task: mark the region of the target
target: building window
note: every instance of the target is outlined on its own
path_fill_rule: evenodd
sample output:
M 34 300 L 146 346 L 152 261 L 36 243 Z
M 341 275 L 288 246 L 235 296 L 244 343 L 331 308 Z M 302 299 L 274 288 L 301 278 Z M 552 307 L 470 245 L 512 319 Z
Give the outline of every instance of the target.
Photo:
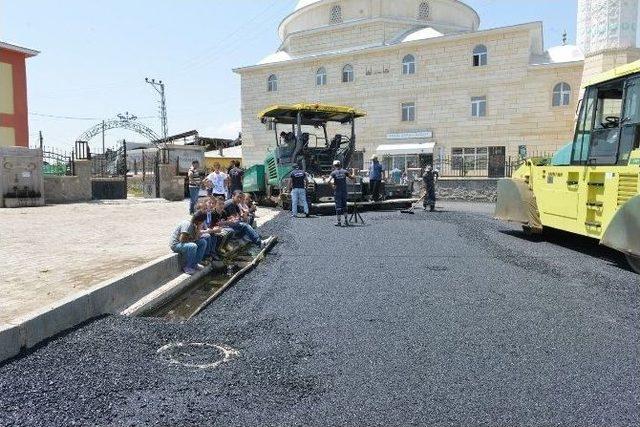
M 472 170 L 486 170 L 488 166 L 488 147 L 473 147 L 471 148 L 452 148 L 452 154 L 451 163 L 452 169 L 457 170 L 471 171 Z
M 268 79 L 268 83 L 267 88 L 268 92 L 274 92 L 278 90 L 278 80 L 276 75 L 270 75 Z
M 316 75 L 316 86 L 322 86 L 326 85 L 327 81 L 326 68 L 322 67 L 317 70 Z
M 472 97 L 471 100 L 472 113 L 472 117 L 485 117 L 486 115 L 487 104 L 486 97 L 484 96 L 482 97 Z
M 428 19 L 430 15 L 430 7 L 428 2 L 421 2 L 419 6 L 418 15 L 418 19 L 421 20 L 428 20 Z
M 335 5 L 331 7 L 330 12 L 330 18 L 329 20 L 330 24 L 338 24 L 343 22 L 341 6 L 337 5 Z
M 473 50 L 473 66 L 476 67 L 481 66 L 485 66 L 487 65 L 488 53 L 486 46 L 482 45 L 477 45 Z
M 345 83 L 353 82 L 354 80 L 354 71 L 352 66 L 350 65 L 346 65 L 343 67 L 342 74 L 342 82 Z
M 569 84 L 564 82 L 556 84 L 553 90 L 553 95 L 552 106 L 556 107 L 559 106 L 568 106 L 570 102 L 571 92 L 571 88 Z
M 402 106 L 402 121 L 405 122 L 410 122 L 415 121 L 415 103 L 403 103 Z
M 413 55 L 409 54 L 403 58 L 402 63 L 402 74 L 405 75 L 415 74 L 416 66 L 415 62 L 415 58 Z

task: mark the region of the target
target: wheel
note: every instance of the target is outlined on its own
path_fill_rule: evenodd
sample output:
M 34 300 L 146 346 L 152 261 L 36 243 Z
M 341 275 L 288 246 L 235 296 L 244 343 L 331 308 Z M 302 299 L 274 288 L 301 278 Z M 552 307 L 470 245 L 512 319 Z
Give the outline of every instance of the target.
M 625 254 L 627 261 L 630 266 L 636 273 L 640 274 L 640 256 L 633 255 L 629 254 Z

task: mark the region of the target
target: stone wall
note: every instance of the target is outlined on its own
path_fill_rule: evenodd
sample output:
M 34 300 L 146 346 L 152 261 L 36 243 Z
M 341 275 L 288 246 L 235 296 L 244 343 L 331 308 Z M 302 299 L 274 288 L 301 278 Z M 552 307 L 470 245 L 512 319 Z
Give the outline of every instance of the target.
M 181 176 L 175 174 L 176 170 L 175 165 L 167 164 L 159 165 L 160 179 L 160 192 L 159 197 L 170 201 L 179 201 L 184 199 L 185 193 L 185 177 Z
M 484 202 L 496 202 L 497 198 L 497 179 L 443 179 L 439 180 L 436 186 L 438 199 L 445 200 L 458 200 Z
M 493 30 L 418 41 L 342 54 L 329 55 L 241 69 L 242 128 L 243 132 L 243 161 L 249 166 L 263 161 L 267 148 L 274 145 L 274 134 L 256 119 L 259 112 L 271 105 L 305 102 L 316 102 L 352 106 L 367 111 L 367 117 L 357 121 L 358 149 L 365 150 L 368 158 L 379 145 L 388 143 L 387 134 L 423 131 L 433 131 L 433 137 L 419 142 L 432 142 L 443 149 L 445 155 L 450 155 L 452 147 L 506 146 L 508 156 L 516 157 L 519 145 L 525 145 L 530 153 L 537 151 L 554 151 L 572 139 L 576 106 L 579 94 L 583 62 L 531 66 L 531 47 L 542 29 L 538 22 Z M 553 88 L 559 81 L 571 85 L 572 93 L 570 105 L 552 108 Z M 472 51 L 477 44 L 484 44 L 488 49 L 488 66 L 472 67 Z M 487 117 L 471 117 L 471 97 L 487 96 Z M 402 75 L 402 57 L 411 53 L 416 59 L 416 74 Z M 402 103 L 415 103 L 415 121 L 402 122 Z M 341 70 L 346 63 L 354 66 L 355 82 L 346 83 L 341 82 Z M 320 66 L 327 70 L 327 85 L 315 86 L 315 73 Z M 267 79 L 272 73 L 278 76 L 278 91 L 267 93 Z M 328 132 L 347 134 L 350 130 L 345 126 L 334 126 Z M 417 140 L 398 140 L 398 144 Z
M 75 160 L 75 176 L 45 176 L 44 181 L 44 196 L 46 204 L 53 204 L 82 202 L 92 200 L 91 175 L 91 165 L 90 161 L 84 160 Z

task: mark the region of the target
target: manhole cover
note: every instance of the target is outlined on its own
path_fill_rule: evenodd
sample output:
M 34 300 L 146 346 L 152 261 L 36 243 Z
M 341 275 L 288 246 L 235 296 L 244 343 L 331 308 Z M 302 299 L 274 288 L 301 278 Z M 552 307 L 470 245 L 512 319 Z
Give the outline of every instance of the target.
M 191 368 L 206 369 L 211 369 L 215 368 L 221 364 L 229 361 L 239 355 L 238 351 L 227 346 L 205 343 L 171 343 L 163 346 L 156 351 L 158 355 L 170 363 L 180 365 Z

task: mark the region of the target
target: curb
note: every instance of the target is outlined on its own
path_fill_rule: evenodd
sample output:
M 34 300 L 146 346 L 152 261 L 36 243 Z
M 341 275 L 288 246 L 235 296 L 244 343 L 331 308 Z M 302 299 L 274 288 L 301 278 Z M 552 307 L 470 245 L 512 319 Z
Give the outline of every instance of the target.
M 150 306 L 159 296 L 172 297 L 211 271 L 213 265 L 191 276 L 182 273 L 179 254 L 170 253 L 96 285 L 84 291 L 67 297 L 20 317 L 0 325 L 0 364 L 43 341 L 91 319 L 107 314 L 123 314 L 132 315 L 142 313 L 145 306 Z M 261 226 L 274 218 L 269 218 L 260 225 Z M 279 215 L 279 210 L 274 216 Z
M 223 266 L 222 262 L 211 265 L 191 276 L 184 274 L 170 281 L 154 291 L 145 296 L 120 313 L 121 315 L 130 316 L 139 316 L 156 309 L 162 306 L 180 294 L 201 279 L 209 274 L 213 269 Z M 204 302 L 191 314 L 187 320 L 191 319 L 200 312 L 227 289 L 247 273 L 256 267 L 265 257 L 277 242 L 277 236 L 271 236 L 268 240 L 267 246 L 261 250 L 255 258 L 236 273 L 221 287 Z
M 158 283 L 164 283 L 175 278 L 180 273 L 179 254 L 168 254 L 106 281 L 98 284 L 86 290 L 50 304 L 28 314 L 10 321 L 6 324 L 0 324 L 0 363 L 19 354 L 23 349 L 27 349 L 59 333 L 74 327 L 81 323 L 105 314 L 118 314 L 124 308 L 156 289 Z

